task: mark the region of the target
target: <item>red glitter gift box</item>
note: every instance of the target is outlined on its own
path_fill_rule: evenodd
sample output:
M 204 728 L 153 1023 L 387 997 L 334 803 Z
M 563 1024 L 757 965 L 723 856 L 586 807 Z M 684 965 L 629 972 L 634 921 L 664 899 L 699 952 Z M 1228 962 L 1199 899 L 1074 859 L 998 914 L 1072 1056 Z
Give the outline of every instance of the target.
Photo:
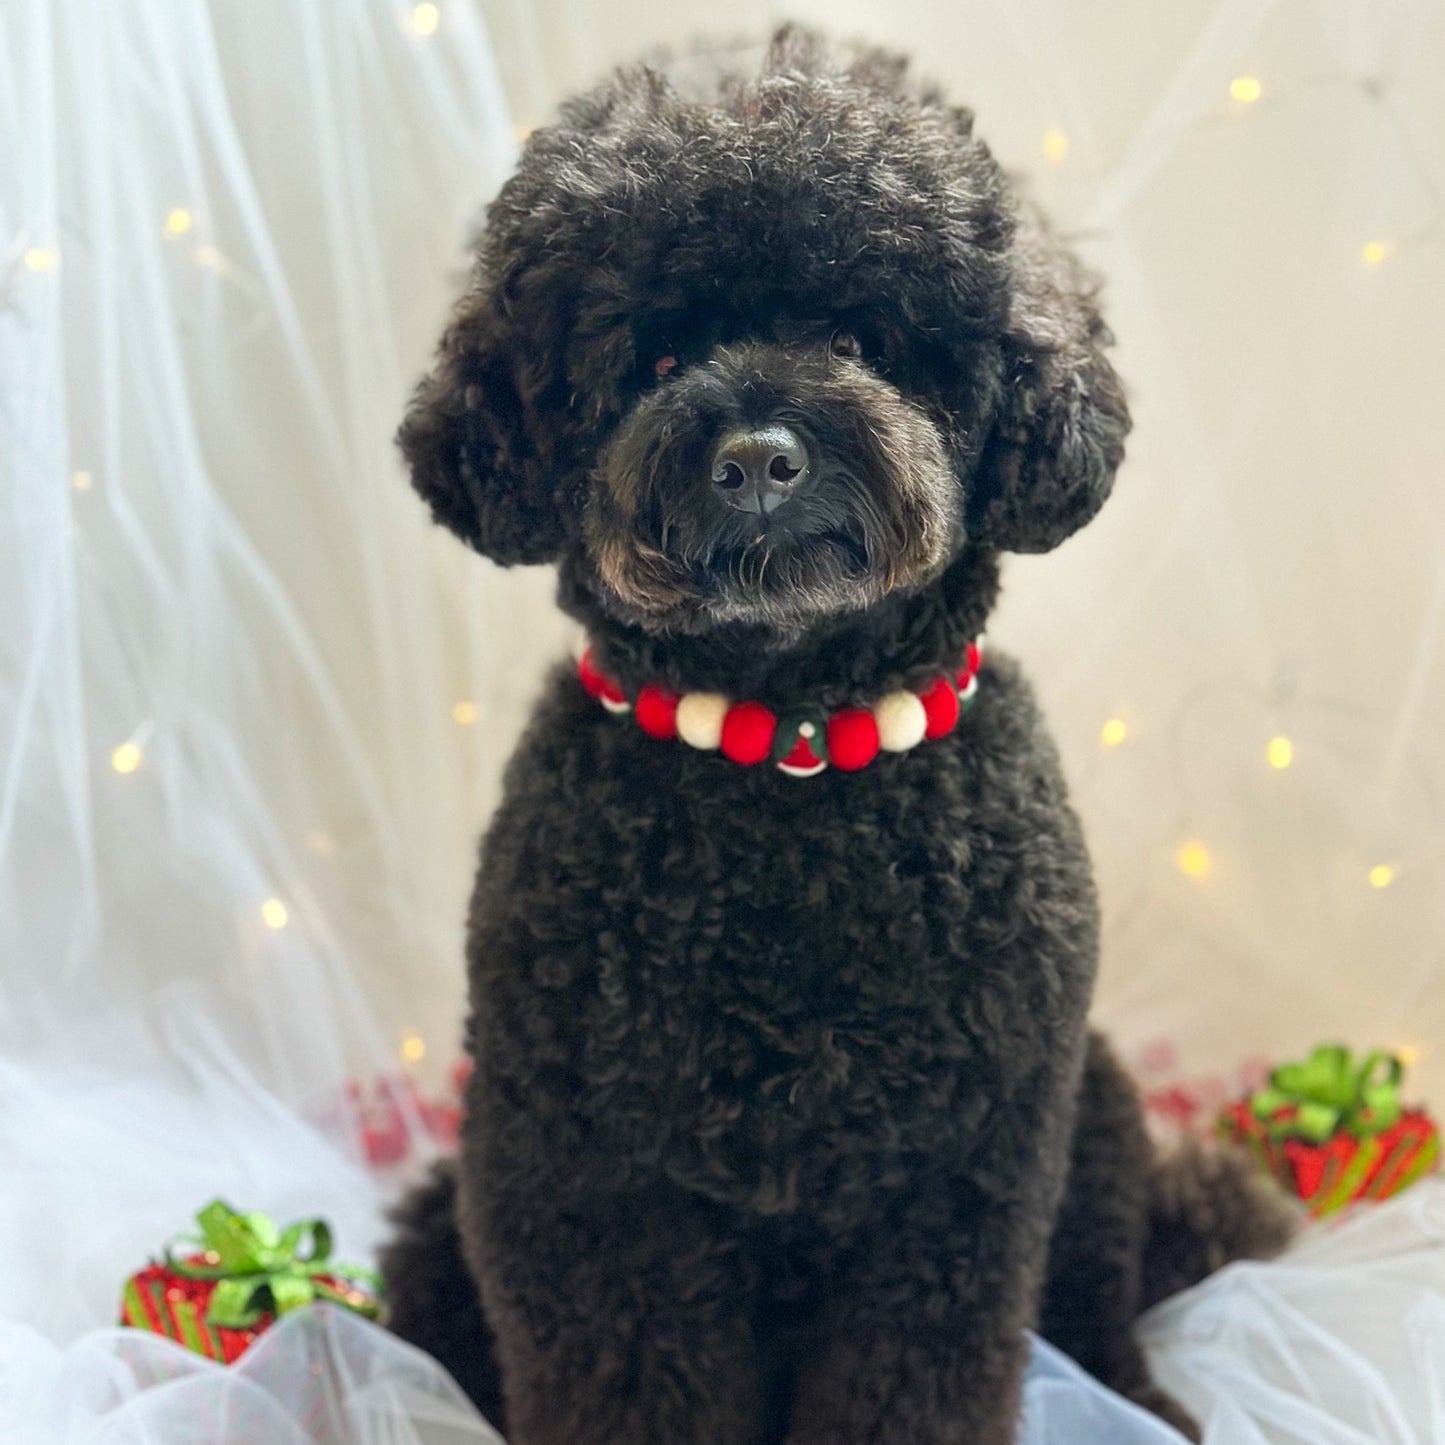
M 1398 1057 L 1378 1051 L 1356 1064 L 1342 1045 L 1320 1045 L 1307 1059 L 1275 1068 L 1267 1085 L 1224 1111 L 1217 1125 L 1222 1136 L 1249 1149 L 1261 1164 L 1321 1217 L 1359 1199 L 1381 1200 L 1393 1196 L 1437 1166 L 1440 1148 L 1438 1127 L 1422 1109 L 1402 1107 L 1397 1091 L 1403 1068 Z
M 218 1199 L 198 1213 L 200 1250 L 155 1262 L 128 1278 L 123 1290 L 119 1323 L 161 1334 L 209 1358 L 228 1364 L 236 1360 L 279 1315 L 316 1300 L 327 1300 L 376 1320 L 382 1313 L 380 1283 L 373 1271 L 330 1261 L 330 1228 L 321 1220 L 302 1221 L 280 1232 L 264 1214 L 240 1215 Z

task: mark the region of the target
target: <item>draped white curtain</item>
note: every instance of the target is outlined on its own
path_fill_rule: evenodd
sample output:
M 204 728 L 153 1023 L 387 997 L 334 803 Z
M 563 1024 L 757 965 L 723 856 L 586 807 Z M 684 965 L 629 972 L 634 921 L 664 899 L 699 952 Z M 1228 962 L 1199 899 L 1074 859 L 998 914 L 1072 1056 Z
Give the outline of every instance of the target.
M 28 1184 L 76 1167 L 75 1206 L 139 1263 L 213 1193 L 230 1188 L 242 1205 L 309 1208 L 302 1178 L 267 1202 L 254 1150 L 259 1098 L 316 1121 L 359 1158 L 346 1087 L 411 1067 L 438 1086 L 459 1037 L 461 920 L 475 847 L 531 677 L 516 661 L 553 649 L 544 576 L 501 581 L 433 530 L 402 478 L 390 438 L 457 284 L 470 217 L 511 165 L 516 140 L 481 17 L 452 5 L 434 36 L 390 0 L 249 0 L 244 6 L 177 0 L 2 0 L 0 18 L 0 963 L 0 1124 Z M 148 1128 L 174 1127 L 176 1185 L 166 1202 L 142 1209 L 127 1188 L 126 1157 L 100 1151 L 124 1132 L 46 1115 L 46 1104 L 95 1096 L 98 1084 L 166 1100 Z M 67 1328 L 112 1305 L 0 1268 L 0 1295 Z M 0 1191 L 0 1219 L 50 1252 L 62 1280 L 69 1241 L 46 1231 L 50 1190 Z M 358 1223 L 360 1247 L 374 1231 L 374 1204 Z
M 651 45 L 762 34 L 782 8 L 748 1 L 709 10 L 636 0 L 0 0 L 0 1179 L 0 1295 L 0 1309 L 61 1337 L 109 1317 L 115 1283 L 215 1192 L 282 1214 L 330 1212 L 350 1252 L 365 1253 L 380 1230 L 355 1089 L 410 1076 L 421 1100 L 444 1097 L 459 1030 L 461 921 L 479 833 L 539 672 L 564 646 L 546 572 L 499 573 L 432 529 L 405 485 L 389 439 L 458 286 L 469 219 L 507 173 L 518 133 L 545 121 L 559 98 Z M 1010 562 L 994 640 L 1026 661 L 1058 733 L 1098 866 L 1108 926 L 1100 1012 L 1129 1050 L 1199 1075 L 1332 1038 L 1405 1050 L 1417 1093 L 1445 1101 L 1445 345 L 1445 6 L 1438 0 L 958 0 L 799 0 L 787 13 L 916 53 L 1103 271 L 1138 425 L 1114 502 L 1057 556 Z M 420 1139 L 418 1100 L 394 1091 L 400 1130 Z

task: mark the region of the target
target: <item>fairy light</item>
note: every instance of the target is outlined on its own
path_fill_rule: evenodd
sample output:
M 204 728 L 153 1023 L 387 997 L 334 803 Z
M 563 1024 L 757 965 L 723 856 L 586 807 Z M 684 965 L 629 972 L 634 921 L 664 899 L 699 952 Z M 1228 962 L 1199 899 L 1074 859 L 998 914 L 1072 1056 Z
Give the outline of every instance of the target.
M 289 920 L 289 912 L 282 900 L 278 898 L 273 897 L 268 899 L 262 904 L 261 911 L 262 917 L 267 926 L 278 931 L 286 927 Z
M 1387 863 L 1378 863 L 1370 868 L 1367 875 L 1370 885 L 1377 890 L 1382 890 L 1389 887 L 1395 881 L 1396 873 L 1395 868 Z
M 204 244 L 196 247 L 193 256 L 195 264 L 204 268 L 216 270 L 221 270 L 225 264 L 225 259 L 223 255 L 215 246 Z
M 1277 770 L 1287 769 L 1293 761 L 1294 753 L 1292 741 L 1286 736 L 1276 736 L 1269 740 L 1266 750 L 1267 761 L 1271 767 Z
M 312 830 L 306 834 L 305 840 L 306 846 L 312 853 L 324 855 L 334 853 L 336 845 L 334 837 L 328 832 L 321 830 Z
M 1107 749 L 1117 748 L 1125 741 L 1128 735 L 1128 727 L 1123 719 L 1116 717 L 1110 717 L 1102 726 L 1100 732 L 1100 745 Z
M 178 207 L 172 209 L 167 215 L 165 222 L 165 230 L 167 235 L 171 237 L 178 237 L 184 235 L 192 229 L 193 223 L 192 213 L 184 207 Z
M 440 13 L 437 5 L 426 0 L 414 6 L 410 18 L 411 29 L 419 36 L 430 36 L 437 30 L 440 18 Z
M 71 487 L 78 492 L 88 492 L 93 486 L 93 474 L 86 470 L 76 470 L 71 477 Z
M 454 722 L 461 726 L 472 726 L 477 722 L 479 715 L 479 710 L 475 702 L 468 700 L 460 700 L 454 704 L 451 710 L 451 715 Z
M 1042 138 L 1042 150 L 1047 159 L 1057 162 L 1066 158 L 1069 152 L 1070 144 L 1067 134 L 1059 128 L 1051 128 L 1046 130 Z
M 1251 75 L 1239 75 L 1232 79 L 1229 86 L 1230 98 L 1243 105 L 1252 105 L 1261 98 L 1263 91 L 1262 83 L 1258 77 Z
M 1363 245 L 1360 254 L 1362 263 L 1368 267 L 1376 267 L 1382 264 L 1393 252 L 1393 245 L 1387 241 L 1371 240 Z
M 1403 1043 L 1395 1046 L 1393 1052 L 1405 1069 L 1413 1069 L 1420 1060 L 1425 1051 L 1422 1045 L 1415 1043 Z
M 1181 873 L 1194 880 L 1200 881 L 1209 876 L 1213 868 L 1213 858 L 1206 846 L 1198 840 L 1187 840 L 1179 846 L 1175 856 L 1176 865 Z
M 43 273 L 53 270 L 58 264 L 58 256 L 55 251 L 42 247 L 32 247 L 23 251 L 22 260 L 25 267 L 33 273 Z
M 416 1063 L 421 1061 L 426 1053 L 426 1041 L 417 1033 L 411 1032 L 404 1035 L 401 1041 L 401 1053 L 404 1060 L 409 1063 Z
M 142 748 L 134 741 L 127 741 L 114 749 L 109 760 L 114 771 L 122 775 L 133 774 L 139 767 L 143 758 Z

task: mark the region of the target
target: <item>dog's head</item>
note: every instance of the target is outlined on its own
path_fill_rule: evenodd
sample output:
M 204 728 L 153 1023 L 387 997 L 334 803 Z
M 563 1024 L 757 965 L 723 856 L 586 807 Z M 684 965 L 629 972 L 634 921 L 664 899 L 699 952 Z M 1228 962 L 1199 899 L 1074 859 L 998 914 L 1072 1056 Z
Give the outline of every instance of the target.
M 1089 279 L 1017 200 L 965 112 L 908 85 L 901 62 L 870 51 L 841 62 L 809 34 L 781 31 L 759 76 L 691 102 L 650 69 L 631 71 L 564 109 L 559 124 L 536 132 L 489 214 L 472 283 L 443 339 L 437 367 L 419 389 L 399 439 L 434 516 L 500 563 L 569 560 L 608 612 L 658 632 L 745 623 L 794 634 L 816 620 L 928 585 L 966 545 L 1034 552 L 1053 547 L 1094 515 L 1122 458 L 1128 416 Z

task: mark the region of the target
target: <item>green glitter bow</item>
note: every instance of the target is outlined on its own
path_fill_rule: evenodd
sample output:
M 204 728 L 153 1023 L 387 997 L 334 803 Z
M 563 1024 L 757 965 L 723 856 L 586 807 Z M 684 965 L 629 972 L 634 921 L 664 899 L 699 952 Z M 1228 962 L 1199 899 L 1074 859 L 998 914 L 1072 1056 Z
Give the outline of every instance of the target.
M 1317 1046 L 1305 1060 L 1282 1065 L 1271 1072 L 1269 1084 L 1252 1095 L 1249 1105 L 1255 1117 L 1270 1124 L 1272 1133 L 1285 1137 L 1297 1137 L 1316 1144 L 1325 1142 L 1341 1129 L 1359 1139 L 1385 1131 L 1398 1121 L 1402 1112 L 1398 1091 L 1403 1068 L 1399 1058 L 1383 1050 L 1372 1052 L 1356 1064 L 1347 1048 L 1336 1043 Z
M 218 1198 L 199 1212 L 201 1256 L 184 1260 L 168 1254 L 167 1265 L 182 1277 L 218 1281 L 208 1306 L 206 1320 L 216 1327 L 242 1329 L 253 1327 L 266 1313 L 282 1314 L 318 1299 L 329 1299 L 369 1318 L 379 1318 L 382 1285 L 374 1270 L 331 1262 L 331 1230 L 323 1219 L 302 1220 L 279 1232 L 271 1218 L 263 1213 L 240 1214 Z

